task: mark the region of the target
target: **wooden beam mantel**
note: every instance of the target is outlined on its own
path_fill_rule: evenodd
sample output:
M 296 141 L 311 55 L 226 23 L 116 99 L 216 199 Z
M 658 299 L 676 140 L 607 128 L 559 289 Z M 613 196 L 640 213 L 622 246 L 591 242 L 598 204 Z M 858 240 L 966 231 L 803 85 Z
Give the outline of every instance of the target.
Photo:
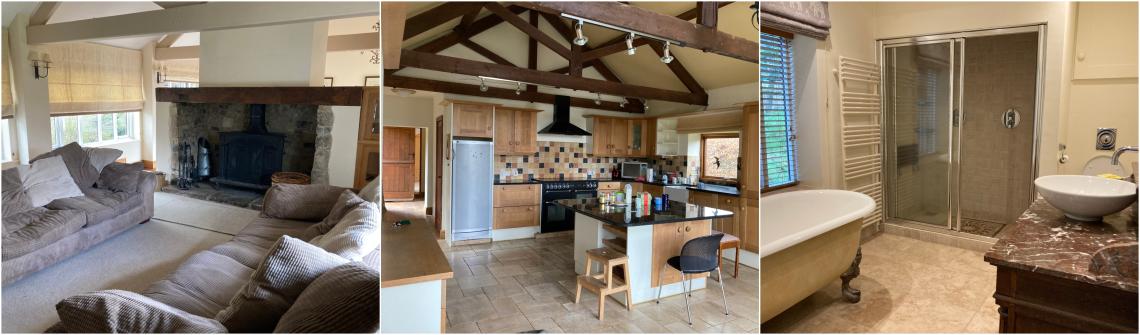
M 380 7 L 374 2 L 286 2 L 274 3 L 252 2 L 209 2 L 203 4 L 191 5 L 168 9 L 142 12 L 28 27 L 27 38 L 29 44 L 38 44 L 105 39 L 139 36 L 242 28 L 337 19 L 341 18 L 379 15 Z
M 514 5 L 540 11 L 556 14 L 568 14 L 586 18 L 631 30 L 648 33 L 679 42 L 682 46 L 702 50 L 753 63 L 759 63 L 759 43 L 719 31 L 708 27 L 644 9 L 615 2 L 515 2 Z
M 187 103 L 229 103 L 252 104 L 291 104 L 314 105 L 347 106 L 360 106 L 363 95 L 363 87 L 203 87 L 201 88 L 156 88 L 156 100 L 160 102 Z
M 482 62 L 409 50 L 403 50 L 401 57 L 402 66 L 459 74 L 475 76 L 485 76 L 532 83 L 549 86 L 594 92 L 609 95 L 624 97 L 671 101 L 694 105 L 707 105 L 708 99 L 707 94 L 697 94 L 689 92 L 681 92 L 649 87 L 625 84 L 608 81 L 562 75 L 548 72 Z
M 512 100 L 553 104 L 555 95 L 533 91 L 522 91 L 521 94 L 516 94 L 515 90 L 495 87 L 489 87 L 486 92 L 480 91 L 479 85 L 475 85 L 401 76 L 397 76 L 387 72 L 384 77 L 384 86 L 454 94 L 495 98 Z M 642 108 L 631 103 L 622 108 L 617 102 L 605 101 L 598 105 L 591 99 L 571 97 L 570 105 L 575 107 L 635 113 L 643 113 Z

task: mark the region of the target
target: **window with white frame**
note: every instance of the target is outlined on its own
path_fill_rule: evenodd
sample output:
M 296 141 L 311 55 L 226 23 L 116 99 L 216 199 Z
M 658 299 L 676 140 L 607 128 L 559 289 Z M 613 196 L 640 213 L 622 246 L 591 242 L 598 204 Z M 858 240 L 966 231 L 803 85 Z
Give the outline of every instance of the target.
M 174 81 L 168 80 L 162 82 L 158 87 L 171 88 L 196 88 L 200 86 L 197 82 L 179 81 Z
M 139 113 L 137 111 L 125 112 L 56 116 L 51 117 L 52 147 L 57 148 L 75 141 L 84 146 L 97 146 L 136 139 L 135 127 Z

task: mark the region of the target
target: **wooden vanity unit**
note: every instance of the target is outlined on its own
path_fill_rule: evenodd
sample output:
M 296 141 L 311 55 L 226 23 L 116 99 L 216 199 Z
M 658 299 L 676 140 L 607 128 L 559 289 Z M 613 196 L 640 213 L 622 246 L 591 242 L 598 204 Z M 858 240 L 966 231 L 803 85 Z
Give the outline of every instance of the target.
M 1060 211 L 1039 198 L 1002 236 L 985 256 L 985 260 L 997 267 L 997 281 L 994 296 L 1000 316 L 1000 333 L 1138 333 L 1137 286 L 1136 220 L 1133 208 L 1105 217 L 1103 222 L 1089 223 L 1074 221 L 1065 217 Z

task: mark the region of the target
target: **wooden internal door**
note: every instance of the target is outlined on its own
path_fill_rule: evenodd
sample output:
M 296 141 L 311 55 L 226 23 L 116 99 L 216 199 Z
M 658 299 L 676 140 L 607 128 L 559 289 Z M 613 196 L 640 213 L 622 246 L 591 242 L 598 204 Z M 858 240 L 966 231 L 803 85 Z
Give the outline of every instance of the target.
M 443 115 L 436 118 L 435 138 L 434 179 L 434 199 L 432 204 L 436 209 L 440 208 L 441 204 L 443 184 L 442 180 L 443 172 L 443 151 L 444 143 Z M 438 239 L 445 235 L 442 228 L 441 216 L 438 210 L 434 210 L 429 214 L 433 215 L 433 220 Z
M 408 201 L 414 199 L 416 142 L 415 128 L 395 127 L 384 127 L 382 160 L 383 170 L 382 189 L 385 201 Z

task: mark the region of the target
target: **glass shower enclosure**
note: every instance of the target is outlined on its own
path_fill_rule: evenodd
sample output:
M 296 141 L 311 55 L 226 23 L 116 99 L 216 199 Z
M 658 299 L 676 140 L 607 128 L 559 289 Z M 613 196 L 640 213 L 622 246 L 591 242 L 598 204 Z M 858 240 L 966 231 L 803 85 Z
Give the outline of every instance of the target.
M 985 237 L 994 237 L 1025 210 L 1033 200 L 1033 181 L 1036 175 L 1037 130 L 1045 26 L 1019 27 L 879 40 L 882 67 L 885 161 L 884 168 L 887 214 L 889 222 L 900 222 L 919 227 L 943 229 Z

